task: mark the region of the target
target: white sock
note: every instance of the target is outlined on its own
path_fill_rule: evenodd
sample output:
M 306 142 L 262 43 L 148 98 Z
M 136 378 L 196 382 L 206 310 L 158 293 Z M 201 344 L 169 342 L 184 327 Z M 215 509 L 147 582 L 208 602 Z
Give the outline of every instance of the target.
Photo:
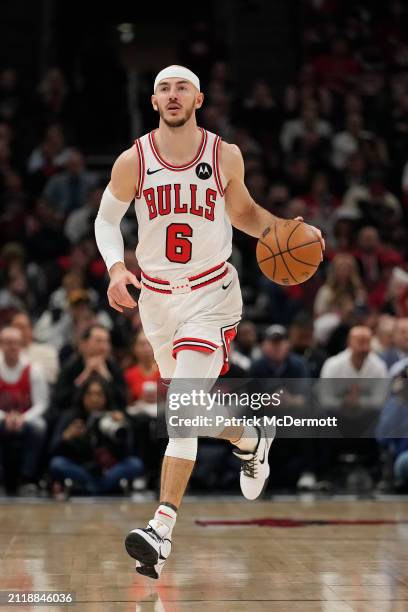
M 150 524 L 157 533 L 162 537 L 171 538 L 173 528 L 174 528 L 177 517 L 177 513 L 173 509 L 166 505 L 160 504 L 155 513 L 154 518 L 150 522 Z
M 257 446 L 258 440 L 258 432 L 254 426 L 250 425 L 245 425 L 243 429 L 243 433 L 241 437 L 237 442 L 233 442 L 233 444 L 243 451 L 253 452 Z

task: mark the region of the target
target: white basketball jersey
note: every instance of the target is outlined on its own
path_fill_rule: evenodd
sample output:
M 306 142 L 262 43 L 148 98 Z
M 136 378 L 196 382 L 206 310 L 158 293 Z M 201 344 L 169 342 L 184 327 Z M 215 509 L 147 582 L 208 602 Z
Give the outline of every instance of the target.
M 136 256 L 142 271 L 155 277 L 170 279 L 186 277 L 195 272 L 203 271 L 227 260 L 231 254 L 232 242 L 232 227 L 225 209 L 224 189 L 225 180 L 220 172 L 218 160 L 221 138 L 201 128 L 202 136 L 200 146 L 193 160 L 182 166 L 172 166 L 161 157 L 156 145 L 153 132 L 143 136 L 135 142 L 139 158 L 140 175 L 135 200 L 135 208 L 138 221 L 138 245 L 136 251 Z

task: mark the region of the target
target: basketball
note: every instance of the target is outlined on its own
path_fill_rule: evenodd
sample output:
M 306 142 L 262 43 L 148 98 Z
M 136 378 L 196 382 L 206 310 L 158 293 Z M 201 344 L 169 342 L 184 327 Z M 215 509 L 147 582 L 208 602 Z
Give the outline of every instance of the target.
M 313 276 L 319 266 L 322 255 L 321 244 L 313 228 L 303 222 L 294 220 L 282 220 L 275 223 L 265 229 L 258 241 L 257 245 L 256 254 L 258 265 L 265 276 L 278 284 L 287 286 L 303 283 Z

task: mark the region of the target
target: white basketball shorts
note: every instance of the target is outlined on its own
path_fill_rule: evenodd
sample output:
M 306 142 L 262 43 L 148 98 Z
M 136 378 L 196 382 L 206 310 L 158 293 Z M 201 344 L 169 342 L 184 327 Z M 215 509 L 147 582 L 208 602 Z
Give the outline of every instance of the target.
M 230 344 L 236 334 L 237 327 L 242 315 L 242 298 L 237 270 L 229 263 L 223 263 L 197 275 L 171 282 L 146 275 L 142 271 L 142 288 L 139 300 L 139 310 L 144 331 L 153 349 L 155 358 L 162 378 L 171 378 L 175 369 L 177 354 L 183 350 L 190 350 L 211 353 L 223 346 L 224 362 L 221 375 L 229 370 L 229 358 Z

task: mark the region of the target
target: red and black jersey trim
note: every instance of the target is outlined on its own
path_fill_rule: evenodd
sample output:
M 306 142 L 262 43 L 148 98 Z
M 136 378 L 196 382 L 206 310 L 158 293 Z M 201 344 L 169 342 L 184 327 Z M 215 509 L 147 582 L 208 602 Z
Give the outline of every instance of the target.
M 166 168 L 170 170 L 177 171 L 183 171 L 188 169 L 192 167 L 199 162 L 203 155 L 205 150 L 208 138 L 207 133 L 203 128 L 199 128 L 202 133 L 202 139 L 197 152 L 193 160 L 186 164 L 181 166 L 176 166 L 172 165 L 163 159 L 160 154 L 157 148 L 154 137 L 154 131 L 150 132 L 148 136 L 152 152 L 155 157 L 160 164 Z
M 210 269 L 196 275 L 192 276 L 187 279 L 190 284 L 191 291 L 201 288 L 217 281 L 225 277 L 228 273 L 228 267 L 224 262 Z M 153 291 L 164 294 L 170 294 L 173 292 L 171 288 L 171 283 L 166 280 L 152 277 L 141 271 L 142 278 L 142 282 L 145 287 Z
M 135 144 L 138 156 L 139 164 L 139 175 L 135 197 L 138 199 L 141 197 L 144 180 L 145 172 L 145 163 L 144 158 L 143 147 L 139 139 L 135 139 Z
M 220 171 L 219 164 L 219 151 L 221 142 L 221 138 L 218 136 L 216 136 L 213 146 L 213 166 L 216 185 L 221 197 L 225 196 L 224 195 L 224 189 L 222 184 Z
M 222 345 L 218 345 L 208 340 L 203 339 L 199 338 L 188 337 L 184 337 L 174 341 L 172 354 L 174 358 L 180 350 L 193 350 L 206 353 L 211 353 L 218 349 Z
M 237 332 L 239 321 L 236 322 L 236 323 L 222 327 L 220 331 L 223 345 L 224 353 L 224 361 L 223 366 L 219 375 L 223 375 L 227 373 L 230 367 L 229 356 L 231 348 L 231 344 L 235 337 Z

